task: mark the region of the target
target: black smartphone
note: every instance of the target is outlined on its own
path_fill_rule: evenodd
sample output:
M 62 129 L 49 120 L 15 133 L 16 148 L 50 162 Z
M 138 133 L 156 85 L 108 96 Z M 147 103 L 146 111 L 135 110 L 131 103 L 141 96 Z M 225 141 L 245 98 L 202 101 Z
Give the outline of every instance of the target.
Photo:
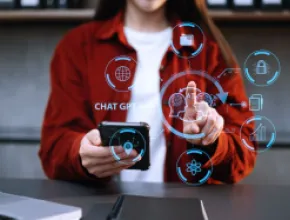
M 143 122 L 120 122 L 104 121 L 99 124 L 98 128 L 100 132 L 101 137 L 103 146 L 107 146 L 111 148 L 112 154 L 116 160 L 116 161 L 120 160 L 121 161 L 117 154 L 114 153 L 114 146 L 122 146 L 127 154 L 129 155 L 133 149 L 137 151 L 138 156 L 131 160 L 137 163 L 127 169 L 148 170 L 150 166 L 150 140 L 149 133 L 150 127 L 147 123 Z M 142 160 L 139 160 L 141 156 Z

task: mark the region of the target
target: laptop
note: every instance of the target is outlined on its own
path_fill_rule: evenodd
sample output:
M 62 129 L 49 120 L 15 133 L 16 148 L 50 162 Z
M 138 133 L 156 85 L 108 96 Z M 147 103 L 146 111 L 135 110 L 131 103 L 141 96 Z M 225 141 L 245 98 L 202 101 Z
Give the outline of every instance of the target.
M 15 195 L 0 192 L 0 220 L 80 220 L 82 216 L 82 212 L 81 208 L 64 205 L 46 201 Z

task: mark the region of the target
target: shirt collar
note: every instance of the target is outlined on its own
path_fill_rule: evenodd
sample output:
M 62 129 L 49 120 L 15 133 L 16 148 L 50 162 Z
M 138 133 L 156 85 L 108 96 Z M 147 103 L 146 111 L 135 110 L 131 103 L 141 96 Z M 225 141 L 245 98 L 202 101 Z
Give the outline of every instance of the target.
M 120 39 L 125 40 L 124 36 L 125 37 L 123 29 L 124 23 L 124 12 L 122 11 L 120 11 L 112 18 L 103 22 L 101 26 L 95 33 L 95 37 L 100 40 L 107 40 L 111 38 L 117 34 L 119 38 Z

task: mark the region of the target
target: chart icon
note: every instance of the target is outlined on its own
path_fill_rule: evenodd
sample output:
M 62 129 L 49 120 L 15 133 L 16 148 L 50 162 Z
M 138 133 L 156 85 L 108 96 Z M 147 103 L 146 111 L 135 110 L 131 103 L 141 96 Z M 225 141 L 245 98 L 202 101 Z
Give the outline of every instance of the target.
M 257 128 L 256 128 L 254 132 L 250 134 L 250 141 L 258 141 L 258 142 L 262 141 L 266 141 L 266 128 L 261 122 Z
M 270 149 L 273 145 L 275 143 L 276 137 L 276 130 L 274 125 L 267 117 L 256 115 L 246 120 L 242 125 L 240 131 L 240 137 L 242 142 L 244 146 L 245 147 L 252 151 L 259 152 L 263 152 Z M 253 128 L 254 126 L 254 129 L 249 133 L 249 129 Z

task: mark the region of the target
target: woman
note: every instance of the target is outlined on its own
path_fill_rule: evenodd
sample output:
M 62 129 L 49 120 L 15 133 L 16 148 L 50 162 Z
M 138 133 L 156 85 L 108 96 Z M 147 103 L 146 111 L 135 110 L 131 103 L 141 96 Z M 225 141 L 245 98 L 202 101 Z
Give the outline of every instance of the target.
M 207 72 L 210 76 L 215 77 L 227 68 L 232 68 L 236 67 L 236 61 L 228 45 L 208 15 L 204 0 L 123 0 L 113 1 L 101 0 L 96 14 L 95 20 L 76 28 L 68 33 L 58 45 L 51 63 L 51 92 L 46 111 L 43 125 L 41 147 L 39 155 L 45 172 L 49 178 L 71 180 L 91 180 L 101 182 L 106 182 L 113 176 L 121 173 L 121 179 L 125 181 L 162 181 L 173 182 L 180 181 L 176 169 L 176 162 L 181 154 L 193 145 L 210 155 L 213 168 L 213 173 L 206 183 L 236 183 L 249 174 L 254 167 L 256 155 L 243 146 L 239 134 L 240 127 L 245 120 L 252 116 L 251 112 L 242 108 L 226 107 L 220 103 L 213 107 L 205 103 L 196 101 L 197 88 L 201 88 L 210 93 L 213 89 L 206 80 L 194 77 L 177 85 L 186 88 L 187 106 L 184 115 L 185 119 L 196 118 L 200 112 L 202 116 L 201 121 L 169 119 L 171 126 L 182 130 L 184 134 L 194 134 L 203 133 L 205 137 L 197 139 L 187 139 L 181 138 L 166 128 L 158 137 L 151 141 L 151 166 L 149 171 L 143 172 L 124 170 L 135 163 L 119 163 L 114 160 L 109 147 L 103 146 L 97 126 L 102 121 L 147 121 L 156 134 L 163 127 L 158 109 L 162 108 L 163 113 L 169 111 L 168 104 L 161 102 L 160 90 L 166 81 L 173 75 L 185 70 L 193 69 Z M 192 22 L 201 27 L 207 41 L 198 55 L 186 59 L 175 54 L 170 43 L 175 36 L 174 29 L 181 22 Z M 118 91 L 105 81 L 104 73 L 112 59 L 124 55 L 137 60 L 136 71 L 128 72 L 134 76 L 134 88 L 125 92 Z M 247 99 L 245 93 L 241 76 L 237 74 L 229 80 L 224 79 L 220 81 L 224 90 L 229 93 L 228 100 L 238 103 Z M 155 107 L 156 111 L 146 111 L 138 107 L 125 110 L 106 108 L 106 103 L 144 103 Z M 136 156 L 136 152 L 132 153 L 131 157 L 127 158 L 123 148 L 119 147 L 114 151 L 123 159 L 129 160 Z M 243 135 L 249 135 L 254 129 L 250 125 L 243 131 Z M 222 131 L 226 127 L 236 131 L 233 133 L 226 133 Z M 95 109 L 96 103 L 101 103 L 102 108 Z M 196 40 L 201 40 L 199 35 Z M 188 38 L 189 42 L 194 39 Z

